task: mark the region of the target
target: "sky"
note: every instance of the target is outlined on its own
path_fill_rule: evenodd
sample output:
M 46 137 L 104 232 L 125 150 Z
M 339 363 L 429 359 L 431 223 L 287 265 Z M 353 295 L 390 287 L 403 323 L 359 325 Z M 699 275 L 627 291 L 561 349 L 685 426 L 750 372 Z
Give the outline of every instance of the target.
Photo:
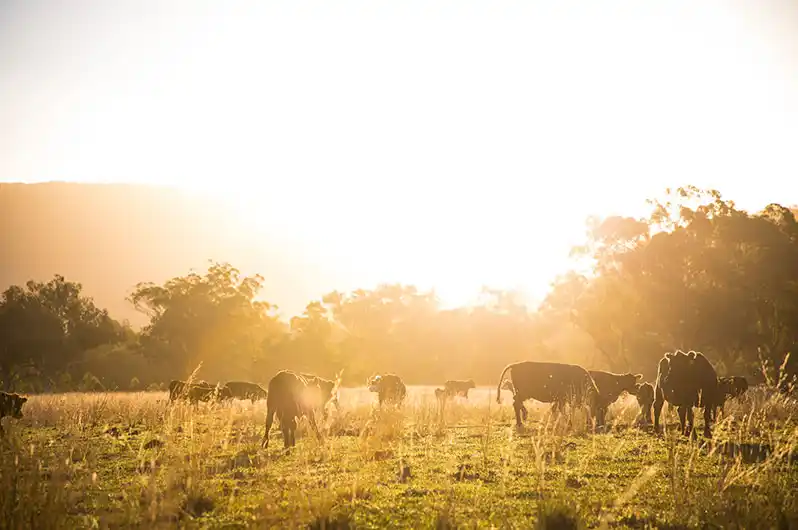
M 155 183 L 206 193 L 225 200 L 252 229 L 275 234 L 368 285 L 383 281 L 402 281 L 436 289 L 449 302 L 462 302 L 486 284 L 541 297 L 552 278 L 567 267 L 568 248 L 582 240 L 587 215 L 643 214 L 646 200 L 668 187 L 688 184 L 716 188 L 745 208 L 759 208 L 770 202 L 798 204 L 798 2 L 770 0 L 562 1 L 286 1 L 115 0 L 73 1 L 0 1 L 0 182 L 69 181 Z

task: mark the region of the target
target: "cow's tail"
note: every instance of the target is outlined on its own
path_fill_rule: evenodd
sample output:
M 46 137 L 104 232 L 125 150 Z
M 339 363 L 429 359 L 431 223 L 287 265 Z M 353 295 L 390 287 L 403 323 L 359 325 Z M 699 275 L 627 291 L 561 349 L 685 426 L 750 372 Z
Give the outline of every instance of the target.
M 501 404 L 501 386 L 504 379 L 504 376 L 507 371 L 513 367 L 515 363 L 512 363 L 507 365 L 504 369 L 501 374 L 498 382 L 497 393 L 497 404 Z

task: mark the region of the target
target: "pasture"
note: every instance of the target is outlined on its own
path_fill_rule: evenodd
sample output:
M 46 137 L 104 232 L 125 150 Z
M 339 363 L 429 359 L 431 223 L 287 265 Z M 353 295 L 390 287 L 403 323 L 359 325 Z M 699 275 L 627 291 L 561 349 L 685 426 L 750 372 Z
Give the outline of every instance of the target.
M 0 444 L 0 520 L 5 528 L 172 528 L 527 528 L 537 526 L 549 528 L 605 527 L 610 528 L 798 528 L 798 403 L 755 387 L 742 399 L 729 401 L 711 441 L 679 435 L 675 411 L 666 405 L 667 430 L 662 437 L 633 424 L 639 409 L 634 398 L 626 395 L 609 409 L 607 433 L 589 434 L 582 411 L 552 420 L 548 405 L 528 401 L 529 416 L 524 433 L 515 431 L 510 392 L 504 392 L 501 406 L 495 403 L 495 388 L 472 389 L 468 400 L 454 399 L 440 418 L 433 387 L 408 387 L 408 397 L 401 409 L 376 410 L 375 395 L 362 388 L 341 390 L 341 408 L 322 423 L 324 435 L 321 444 L 301 421 L 295 450 L 285 454 L 279 429 L 274 425 L 270 449 L 261 450 L 266 402 L 235 401 L 231 404 L 168 405 L 166 392 L 116 393 L 78 393 L 30 396 L 22 420 L 4 419 L 8 436 Z

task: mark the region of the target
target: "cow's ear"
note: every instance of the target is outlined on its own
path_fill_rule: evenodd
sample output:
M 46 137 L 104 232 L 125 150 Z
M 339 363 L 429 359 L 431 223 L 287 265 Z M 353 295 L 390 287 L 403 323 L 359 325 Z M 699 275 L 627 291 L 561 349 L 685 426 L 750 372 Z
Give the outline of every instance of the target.
M 675 354 L 670 352 L 666 352 L 665 354 L 665 358 L 668 359 L 674 358 Z
M 24 397 L 21 397 L 21 403 L 23 403 L 27 402 L 28 398 Z
M 636 380 L 639 380 L 643 378 L 643 375 L 641 374 L 635 374 L 634 376 Z

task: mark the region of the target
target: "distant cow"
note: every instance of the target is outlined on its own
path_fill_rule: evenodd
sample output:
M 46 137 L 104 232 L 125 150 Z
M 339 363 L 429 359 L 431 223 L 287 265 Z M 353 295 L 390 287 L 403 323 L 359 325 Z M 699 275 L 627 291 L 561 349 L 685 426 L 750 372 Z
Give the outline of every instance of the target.
M 5 433 L 2 424 L 2 418 L 8 416 L 16 419 L 20 419 L 23 417 L 22 408 L 23 405 L 28 399 L 15 393 L 7 393 L 0 391 L 0 436 L 4 436 Z
M 693 407 L 704 408 L 704 437 L 711 437 L 711 424 L 714 408 L 720 404 L 722 398 L 719 388 L 716 371 L 708 360 L 702 354 L 692 351 L 688 353 L 678 351 L 674 353 L 666 353 L 659 365 L 655 389 L 654 414 L 655 431 L 661 431 L 660 416 L 665 401 L 677 407 L 682 432 L 686 435 L 692 434 L 694 421 Z
M 319 403 L 319 398 L 324 392 L 320 386 L 318 378 L 305 378 L 300 374 L 286 370 L 277 373 L 269 382 L 267 400 L 267 411 L 265 431 L 262 443 L 262 448 L 269 448 L 269 434 L 275 414 L 279 420 L 284 442 L 284 447 L 289 448 L 295 446 L 295 433 L 297 426 L 297 419 L 306 416 L 317 437 L 321 438 L 315 416 L 315 409 Z
M 641 374 L 634 375 L 630 373 L 622 374 L 617 374 L 604 371 L 592 370 L 588 372 L 593 379 L 599 392 L 599 396 L 597 410 L 597 425 L 603 425 L 608 407 L 616 401 L 625 392 L 633 394 L 636 390 L 637 380 L 642 378 Z
M 640 417 L 645 425 L 652 425 L 652 408 L 655 395 L 654 386 L 647 382 L 641 384 L 637 384 L 635 394 L 636 398 L 641 410 Z
M 525 420 L 527 415 L 523 402 L 528 399 L 534 399 L 541 402 L 554 403 L 551 411 L 556 412 L 563 410 L 565 404 L 580 405 L 585 404 L 589 407 L 591 416 L 596 414 L 598 401 L 598 390 L 595 383 L 589 373 L 582 367 L 575 365 L 545 362 L 524 361 L 507 365 L 500 375 L 497 392 L 497 403 L 501 403 L 501 389 L 505 373 L 509 371 L 514 389 L 513 405 L 515 412 L 517 426 L 522 427 L 522 414 Z
M 267 398 L 267 392 L 259 384 L 248 382 L 234 381 L 232 382 L 227 382 L 224 386 L 228 388 L 233 398 L 242 400 L 249 399 L 253 405 L 255 401 Z
M 406 396 L 406 389 L 405 385 L 399 376 L 390 373 L 375 376 L 367 380 L 367 384 L 369 391 L 378 393 L 378 401 L 381 406 L 384 403 L 391 403 L 400 405 Z
M 339 411 L 340 407 L 337 390 L 337 386 L 335 381 L 320 377 L 314 374 L 299 373 L 310 385 L 317 385 L 319 390 L 314 398 L 314 407 L 322 412 L 322 418 L 326 420 L 327 414 L 327 404 L 332 403 Z
M 476 386 L 474 381 L 470 379 L 468 380 L 447 380 L 444 385 L 444 390 L 447 397 L 461 396 L 467 399 L 469 390 L 475 388 Z
M 718 383 L 720 395 L 720 401 L 715 410 L 713 410 L 713 419 L 717 419 L 718 407 L 722 413 L 724 409 L 725 401 L 731 398 L 736 398 L 741 396 L 748 390 L 749 386 L 748 382 L 745 377 L 741 376 L 718 377 Z
M 436 388 L 434 391 L 436 399 L 440 402 L 442 403 L 445 401 L 446 397 L 446 392 L 444 389 L 440 388 Z
M 186 399 L 192 404 L 196 404 L 200 401 L 208 401 L 212 400 L 219 401 L 233 398 L 230 390 L 224 386 L 217 385 L 213 386 L 203 380 L 195 384 L 189 384 L 182 381 L 172 380 L 169 386 L 170 402 L 180 399 Z

